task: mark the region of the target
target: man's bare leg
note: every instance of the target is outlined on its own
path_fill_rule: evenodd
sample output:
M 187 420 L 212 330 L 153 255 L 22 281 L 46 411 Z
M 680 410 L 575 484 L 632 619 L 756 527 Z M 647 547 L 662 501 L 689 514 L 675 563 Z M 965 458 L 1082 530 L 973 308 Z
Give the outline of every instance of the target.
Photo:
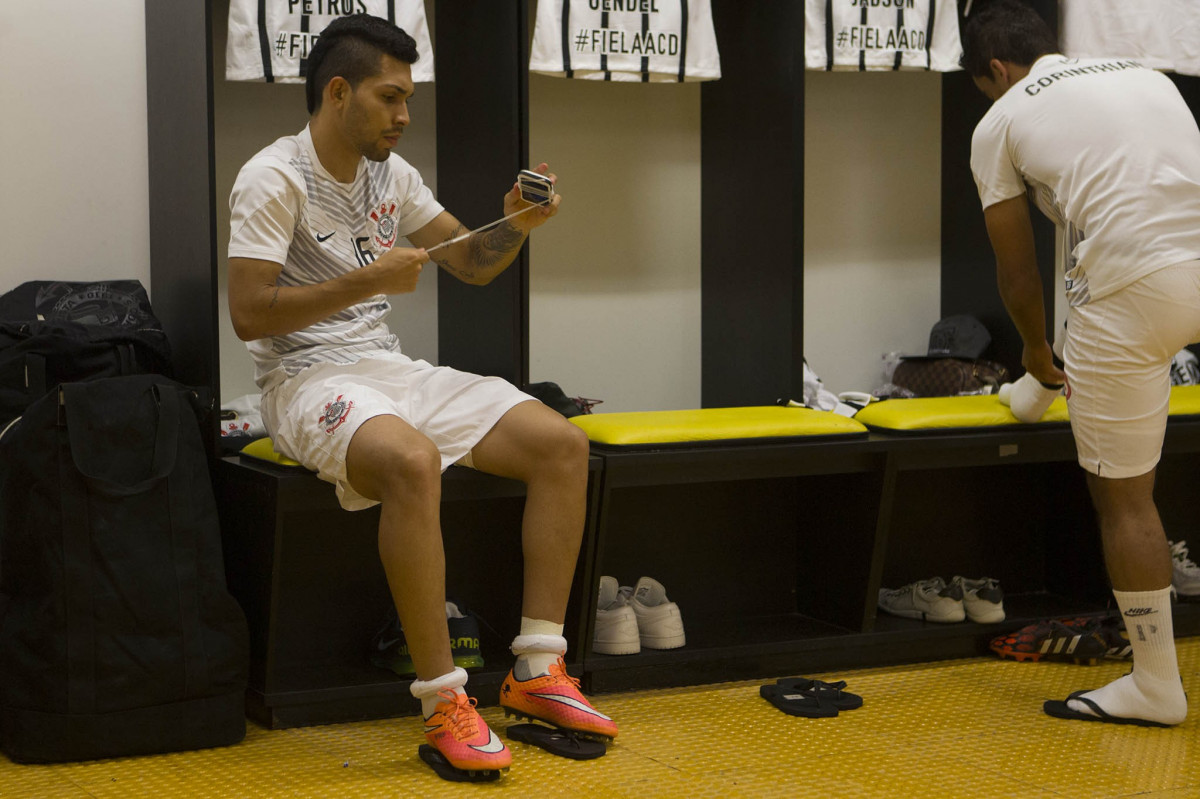
M 1153 497 L 1155 469 L 1134 478 L 1110 479 L 1087 473 L 1087 482 L 1099 520 L 1106 566 L 1113 588 L 1119 591 L 1151 591 L 1170 586 L 1172 574 L 1171 559 L 1163 527 Z
M 541 403 L 525 402 L 514 406 L 472 451 L 474 465 L 482 471 L 522 480 L 528 486 L 522 533 L 524 568 L 523 611 L 520 634 L 513 640 L 512 651 L 519 657 L 501 687 L 501 704 L 507 715 L 540 719 L 552 725 L 610 741 L 619 731 L 612 719 L 595 709 L 579 691 L 578 682 L 566 674 L 562 657 L 568 645 L 562 635 L 565 613 L 585 523 L 589 444 L 584 432 Z
M 454 671 L 445 612 L 445 559 L 440 526 L 441 464 L 439 452 L 430 440 L 398 417 L 383 415 L 368 420 L 356 432 L 347 451 L 348 482 L 364 497 L 382 502 L 378 542 L 380 556 L 419 680 L 428 681 Z
M 526 484 L 527 490 L 522 529 L 524 576 L 522 612 L 525 617 L 563 623 L 585 524 L 589 443 L 583 431 L 568 422 L 557 412 L 538 402 L 523 402 L 510 409 L 472 451 L 473 464 L 481 471 L 520 480 Z

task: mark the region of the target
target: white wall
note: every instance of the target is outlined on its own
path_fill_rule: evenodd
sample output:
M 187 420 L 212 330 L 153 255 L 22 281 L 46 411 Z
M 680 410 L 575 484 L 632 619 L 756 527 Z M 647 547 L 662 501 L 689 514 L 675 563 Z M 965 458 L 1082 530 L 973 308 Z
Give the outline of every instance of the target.
M 132 277 L 149 286 L 148 179 L 144 0 L 60 0 L 49 2 L 0 3 L 0 176 L 0 293 L 30 279 L 84 280 Z
M 530 372 L 532 380 L 555 380 L 570 394 L 604 399 L 598 411 L 649 410 L 700 406 L 700 84 L 627 84 L 564 80 L 535 75 L 530 78 L 531 160 L 547 160 L 559 174 L 564 201 L 559 217 L 535 234 L 531 248 Z M 871 390 L 882 384 L 881 355 L 886 352 L 924 353 L 940 304 L 940 76 L 932 73 L 806 73 L 805 184 L 805 355 L 830 390 Z M 754 147 L 754 132 L 747 130 L 746 147 Z
M 876 389 L 882 382 L 881 355 L 889 351 L 921 355 L 927 350 L 929 330 L 940 319 L 940 77 L 937 73 L 913 72 L 850 73 L 810 72 L 806 76 L 805 121 L 805 306 L 804 333 L 805 359 L 833 392 Z
M 556 218 L 532 234 L 530 273 L 530 378 L 557 382 L 570 395 L 605 400 L 598 412 L 700 407 L 700 87 L 696 84 L 605 83 L 530 75 L 530 158 L 547 161 L 559 176 L 563 204 Z

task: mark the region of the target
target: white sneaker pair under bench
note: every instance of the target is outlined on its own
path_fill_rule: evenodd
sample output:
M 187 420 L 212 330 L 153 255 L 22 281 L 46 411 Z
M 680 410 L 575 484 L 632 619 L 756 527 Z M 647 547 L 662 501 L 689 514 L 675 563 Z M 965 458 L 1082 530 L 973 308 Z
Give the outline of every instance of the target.
M 651 577 L 641 577 L 635 587 L 621 586 L 613 576 L 601 576 L 592 648 L 594 652 L 612 655 L 637 654 L 643 646 L 648 649 L 674 649 L 685 645 L 685 636 L 681 614 L 677 604 L 668 600 L 664 587 Z

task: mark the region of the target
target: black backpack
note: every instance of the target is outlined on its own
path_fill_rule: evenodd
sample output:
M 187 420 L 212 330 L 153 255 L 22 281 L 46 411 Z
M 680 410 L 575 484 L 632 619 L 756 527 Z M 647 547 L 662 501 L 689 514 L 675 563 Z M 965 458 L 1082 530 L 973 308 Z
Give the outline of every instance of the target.
M 0 434 L 0 748 L 18 762 L 47 762 L 135 755 L 233 744 L 244 738 L 248 648 L 245 615 L 226 589 L 218 516 L 193 391 L 159 375 L 137 375 L 64 384 L 32 405 Z
M 0 296 L 0 428 L 22 413 L 27 406 L 62 383 L 141 373 L 170 374 L 171 353 L 167 337 L 158 319 L 154 316 L 145 290 L 137 279 L 93 282 L 30 281 Z

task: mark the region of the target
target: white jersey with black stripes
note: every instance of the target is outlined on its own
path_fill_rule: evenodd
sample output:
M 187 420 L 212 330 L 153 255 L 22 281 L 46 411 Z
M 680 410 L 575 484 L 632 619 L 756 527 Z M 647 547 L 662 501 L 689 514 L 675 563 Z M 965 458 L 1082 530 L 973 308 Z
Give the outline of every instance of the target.
M 710 0 L 539 0 L 530 63 L 530 71 L 552 76 L 605 81 L 677 82 L 713 80 L 721 77 L 719 54 L 711 14 Z
M 959 31 L 957 6 L 955 0 L 806 0 L 805 54 L 806 66 L 809 70 L 856 71 L 927 70 L 946 72 L 958 70 L 962 51 Z
M 340 183 L 320 164 L 307 126 L 300 134 L 279 139 L 250 159 L 240 170 L 230 197 L 231 219 L 229 257 L 270 261 L 283 266 L 277 282 L 281 286 L 309 285 L 325 281 L 368 264 L 403 238 L 432 221 L 444 210 L 415 169 L 394 152 L 383 163 L 362 159 L 352 183 Z M 247 346 L 256 364 L 256 381 L 261 389 L 316 362 L 350 363 L 380 351 L 399 352 L 399 343 L 384 322 L 391 307 L 385 295 L 377 295 L 298 332 L 249 342 Z
M 419 83 L 434 81 L 434 60 L 423 0 L 230 0 L 226 49 L 226 80 L 302 83 L 306 80 L 308 55 L 320 34 L 336 18 L 357 13 L 365 13 L 382 18 L 401 28 L 416 40 L 419 59 L 412 67 L 413 81 Z

